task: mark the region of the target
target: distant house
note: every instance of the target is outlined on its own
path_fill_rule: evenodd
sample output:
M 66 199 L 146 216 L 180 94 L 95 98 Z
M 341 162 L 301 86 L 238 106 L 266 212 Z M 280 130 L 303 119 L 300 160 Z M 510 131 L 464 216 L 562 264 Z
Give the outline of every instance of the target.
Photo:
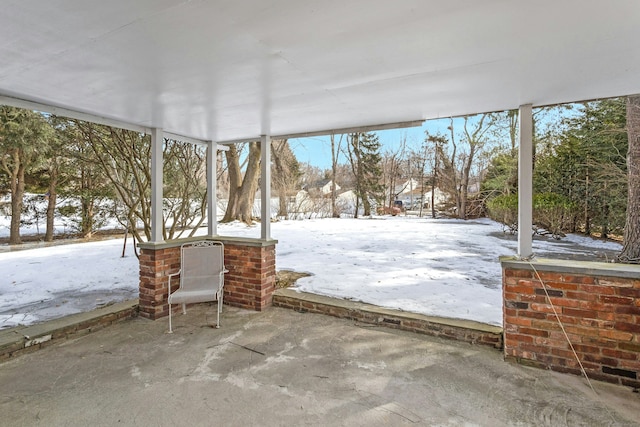
M 412 178 L 403 183 L 396 186 L 394 190 L 394 194 L 404 194 L 409 193 L 415 191 L 419 189 L 419 182 Z
M 319 193 L 324 196 L 331 194 L 334 184 L 334 182 L 330 179 L 323 179 L 325 180 L 320 180 L 310 184 L 303 186 L 303 189 L 310 193 Z M 337 193 L 341 188 L 338 184 L 335 184 L 335 189 Z
M 431 209 L 431 187 L 425 187 L 424 192 L 424 201 L 422 200 L 423 194 L 421 193 L 421 189 L 415 189 L 412 191 L 408 191 L 398 196 L 396 199 L 402 201 L 404 208 L 410 210 L 418 210 L 422 204 L 423 209 Z M 448 197 L 443 191 L 436 187 L 434 191 L 434 203 L 436 208 L 446 203 L 448 199 Z

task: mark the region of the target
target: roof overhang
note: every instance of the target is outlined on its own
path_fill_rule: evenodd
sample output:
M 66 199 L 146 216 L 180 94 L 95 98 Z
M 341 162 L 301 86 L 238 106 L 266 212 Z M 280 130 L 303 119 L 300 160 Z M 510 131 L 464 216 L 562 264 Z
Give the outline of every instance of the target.
M 425 0 L 242 0 L 109 0 L 12 0 L 3 3 L 0 25 L 0 94 L 18 102 L 29 102 L 145 129 L 158 128 L 199 141 L 233 141 L 254 139 L 263 134 L 293 136 L 385 124 L 403 124 L 428 119 L 510 109 L 526 104 L 542 105 L 640 93 L 640 2 L 634 0 L 597 1 L 593 0 L 449 0 L 445 1 Z

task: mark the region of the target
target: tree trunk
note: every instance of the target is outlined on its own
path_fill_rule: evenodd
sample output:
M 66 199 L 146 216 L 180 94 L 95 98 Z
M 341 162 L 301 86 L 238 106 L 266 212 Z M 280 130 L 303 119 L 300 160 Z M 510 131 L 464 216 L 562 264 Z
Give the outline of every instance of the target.
M 462 219 L 467 219 L 467 212 L 468 190 L 470 174 L 471 168 L 475 154 L 475 147 L 471 144 L 469 155 L 465 164 L 464 164 L 461 182 L 460 195 L 460 209 L 458 217 Z
M 332 166 L 332 180 L 331 195 L 332 217 L 335 218 L 339 218 L 340 215 L 337 209 L 337 205 L 336 201 L 337 197 L 336 190 L 336 183 L 337 169 L 338 155 L 342 139 L 342 134 L 336 148 L 335 139 L 335 135 L 331 133 L 330 140 L 331 144 Z
M 273 164 L 275 173 L 273 174 L 272 179 L 275 184 L 278 193 L 279 205 L 277 216 L 286 218 L 288 214 L 287 193 L 287 173 L 284 164 L 283 153 L 284 155 L 284 145 L 287 144 L 287 140 L 271 140 L 272 154 Z
M 86 172 L 84 166 L 81 171 L 81 189 L 82 189 L 80 197 L 81 201 L 81 233 L 83 237 L 91 237 L 93 228 L 94 212 L 94 205 L 92 197 L 88 196 L 92 189 L 92 183 L 91 174 Z
M 367 195 L 365 194 L 363 194 L 363 199 L 362 197 L 363 205 L 363 216 L 371 216 L 371 204 Z
M 618 261 L 625 263 L 640 263 L 640 95 L 627 96 L 627 124 L 628 146 L 627 160 L 628 176 L 628 194 L 625 226 L 623 248 L 621 252 L 618 256 Z
M 24 178 L 25 172 L 24 164 L 20 161 L 21 157 L 19 149 L 15 149 L 13 154 L 14 158 L 14 167 L 12 171 L 11 181 L 10 185 L 11 189 L 11 205 L 12 211 L 11 215 L 9 244 L 21 244 L 22 242 L 20 234 L 21 216 L 23 205 L 23 200 L 25 188 Z
M 237 220 L 250 224 L 253 220 L 252 214 L 255 196 L 258 186 L 258 181 L 260 173 L 260 146 L 256 141 L 249 143 L 249 152 L 247 162 L 247 167 L 243 178 L 241 179 L 241 173 L 239 163 L 239 157 L 237 151 L 233 146 L 226 152 L 230 184 L 229 202 L 222 222 L 229 222 Z
M 436 147 L 434 158 L 434 166 L 432 175 L 431 190 L 431 210 L 432 218 L 434 219 L 436 218 L 435 203 L 435 190 L 437 181 L 438 159 L 438 151 Z
M 54 233 L 55 205 L 56 207 L 57 191 L 58 173 L 57 169 L 53 168 L 50 172 L 50 179 L 48 191 L 48 201 L 46 215 L 46 224 L 45 241 L 49 242 L 53 241 Z
M 230 145 L 228 150 L 224 153 L 227 161 L 227 170 L 229 181 L 229 192 L 227 208 L 224 216 L 221 222 L 230 222 L 235 220 L 235 213 L 237 209 L 239 191 L 242 181 L 239 160 L 239 155 L 235 145 Z

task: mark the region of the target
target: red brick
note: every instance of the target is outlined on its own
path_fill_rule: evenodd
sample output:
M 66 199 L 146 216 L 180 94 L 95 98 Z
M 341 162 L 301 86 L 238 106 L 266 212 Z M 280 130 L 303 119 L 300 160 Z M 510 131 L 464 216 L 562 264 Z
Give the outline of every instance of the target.
M 510 334 L 505 333 L 505 343 L 509 343 L 511 347 L 512 346 L 517 346 L 521 344 L 522 343 L 533 343 L 534 339 L 532 336 L 522 335 L 521 334 L 509 333 Z
M 525 317 L 536 319 L 547 319 L 547 314 L 543 312 L 538 312 L 527 310 L 519 310 L 518 316 Z
M 617 288 L 616 291 L 617 294 L 623 296 L 631 297 L 636 298 L 640 298 L 640 288 L 635 288 L 631 289 L 627 288 Z
M 618 342 L 618 347 L 622 350 L 630 351 L 633 352 L 638 353 L 638 357 L 640 357 L 640 344 L 636 344 L 628 342 L 620 342 L 619 344 Z
M 618 277 L 608 277 L 606 278 L 598 278 L 598 282 L 601 286 L 605 286 L 619 288 L 634 288 L 634 279 L 629 279 Z
M 518 284 L 518 285 L 511 286 L 513 285 L 508 285 L 504 288 L 505 292 L 520 294 L 534 294 L 535 290 L 531 287 Z
M 540 329 L 550 331 L 550 332 L 557 331 L 561 330 L 560 325 L 556 322 L 548 320 L 533 320 L 531 326 L 537 329 Z
M 554 313 L 553 309 L 550 305 L 546 304 L 540 304 L 532 303 L 531 306 L 531 310 L 539 312 L 548 313 Z
M 518 310 L 504 307 L 503 311 L 505 316 L 509 316 L 516 317 L 518 313 Z
M 507 277 L 521 277 L 528 278 L 533 277 L 533 272 L 529 270 L 521 270 L 509 269 L 505 269 L 504 274 Z
M 585 292 L 593 294 L 606 295 L 615 295 L 615 289 L 611 287 L 592 285 L 583 285 L 578 288 L 584 292 Z
M 636 315 L 640 316 L 640 307 L 629 305 L 631 306 L 626 306 L 616 307 L 615 309 L 615 313 L 619 314 Z
M 519 300 L 522 301 L 530 302 L 545 303 L 546 301 L 546 297 L 542 295 L 530 294 L 521 294 Z
M 615 358 L 619 359 L 632 360 L 638 360 L 639 354 L 637 353 L 617 350 L 609 349 L 604 348 L 606 349 L 602 349 L 602 354 L 606 356 Z
M 623 322 L 616 322 L 615 325 L 615 329 L 619 330 L 620 331 L 624 331 L 636 333 L 640 333 L 640 324 L 627 323 Z
M 536 276 L 535 274 L 534 276 L 538 282 L 539 282 L 538 278 L 543 280 L 545 283 L 548 282 L 558 282 L 562 281 L 562 273 L 543 271 L 538 271 Z
M 548 288 L 562 290 L 568 290 L 575 291 L 578 289 L 578 285 L 574 283 L 570 283 L 555 281 L 551 281 L 549 282 L 545 282 L 545 284 Z
M 548 331 L 530 328 L 524 327 L 519 328 L 519 330 L 521 334 L 536 336 L 542 337 L 546 337 L 550 336 Z
M 580 309 L 576 309 L 565 307 L 562 309 L 562 313 L 567 316 L 570 316 L 582 318 L 597 318 L 597 314 L 595 311 L 589 310 Z
M 565 291 L 567 292 L 565 294 L 567 298 L 584 301 L 597 301 L 599 296 L 598 294 L 592 294 L 584 292 Z
M 574 348 L 576 352 L 584 354 L 598 354 L 600 349 L 596 346 L 583 345 L 581 344 L 573 343 L 573 348 Z
M 636 361 L 628 360 L 621 359 L 619 362 L 619 367 L 623 369 L 635 371 L 639 373 L 640 373 L 640 361 Z
M 613 312 L 614 307 L 613 305 L 600 302 L 596 301 L 581 301 L 580 304 L 580 308 L 587 309 L 593 311 Z
M 618 360 L 617 360 L 613 358 L 606 357 L 595 354 L 585 354 L 583 357 L 583 361 L 595 363 L 609 366 L 613 367 L 617 367 L 618 365 Z
M 522 326 L 527 326 L 527 327 L 532 325 L 532 319 L 523 318 L 519 317 L 511 316 L 506 316 L 504 320 L 505 324 L 505 325 L 510 324 Z
M 575 356 L 573 352 L 565 345 L 565 347 L 563 348 L 556 347 L 551 349 L 551 354 L 555 356 L 561 357 L 567 359 L 571 359 L 575 358 Z
M 551 297 L 550 300 L 555 306 L 569 307 L 573 307 L 576 308 L 580 306 L 580 302 L 579 301 L 565 298 L 553 297 Z
M 600 299 L 603 303 L 612 304 L 627 305 L 631 305 L 629 304 L 633 303 L 633 299 L 628 297 L 612 296 L 601 296 Z
M 523 352 L 528 352 L 533 354 L 542 355 L 547 354 L 550 352 L 550 348 L 545 346 L 530 344 L 522 344 L 521 343 L 520 348 Z

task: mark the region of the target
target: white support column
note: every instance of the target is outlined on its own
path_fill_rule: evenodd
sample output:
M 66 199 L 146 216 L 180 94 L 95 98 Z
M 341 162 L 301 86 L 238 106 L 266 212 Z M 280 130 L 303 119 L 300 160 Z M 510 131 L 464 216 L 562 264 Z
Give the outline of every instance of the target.
M 261 208 L 261 240 L 270 240 L 271 238 L 270 234 L 271 196 L 271 155 L 270 136 L 266 135 L 262 135 L 260 144 L 261 144 Z
M 164 239 L 162 227 L 163 229 L 163 142 L 164 142 L 162 129 L 156 128 L 151 129 L 151 222 L 151 242 L 162 242 Z
M 217 236 L 217 181 L 216 177 L 217 173 L 217 144 L 214 142 L 209 142 L 207 148 L 207 187 L 208 191 L 207 193 L 208 215 L 208 236 Z
M 533 254 L 532 247 L 532 222 L 533 188 L 533 128 L 532 105 L 528 104 L 520 106 L 519 111 L 519 149 L 518 172 L 518 257 L 523 258 L 529 257 Z

